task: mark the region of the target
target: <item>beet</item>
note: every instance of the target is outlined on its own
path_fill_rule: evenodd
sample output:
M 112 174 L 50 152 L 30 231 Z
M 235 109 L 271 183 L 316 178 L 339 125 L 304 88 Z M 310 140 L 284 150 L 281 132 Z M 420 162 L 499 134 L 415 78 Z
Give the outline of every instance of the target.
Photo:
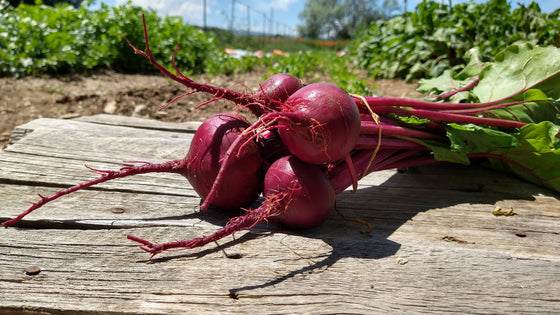
M 294 156 L 286 156 L 279 159 L 271 165 L 266 174 L 264 181 L 264 196 L 270 198 L 276 198 L 277 206 L 284 211 L 270 219 L 274 221 L 291 228 L 309 228 L 317 226 L 323 222 L 332 213 L 335 203 L 335 193 L 328 180 L 326 172 L 322 167 L 304 162 Z
M 243 132 L 250 124 L 240 115 L 233 113 L 225 113 L 213 116 L 206 120 L 197 130 L 194 136 L 188 153 L 183 161 L 185 165 L 181 173 L 185 176 L 201 198 L 206 199 L 214 183 L 226 154 L 230 146 Z M 226 170 L 221 180 L 217 182 L 216 192 L 209 203 L 213 206 L 224 209 L 236 209 L 249 204 L 257 199 L 262 189 L 263 174 L 262 169 L 264 161 L 255 142 L 251 141 L 246 144 L 241 152 L 233 158 L 228 159 L 229 166 Z
M 298 90 L 288 98 L 282 109 L 282 114 L 289 118 L 278 120 L 279 133 L 285 145 L 291 153 L 307 163 L 318 164 L 333 162 L 345 158 L 357 143 L 360 133 L 360 113 L 353 99 L 342 89 L 334 85 L 326 83 L 314 83 L 305 86 Z

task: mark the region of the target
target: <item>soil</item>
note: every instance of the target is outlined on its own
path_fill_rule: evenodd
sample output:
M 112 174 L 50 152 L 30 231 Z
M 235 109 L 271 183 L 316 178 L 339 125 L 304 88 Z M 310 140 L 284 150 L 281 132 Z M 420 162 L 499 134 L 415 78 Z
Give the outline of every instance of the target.
M 197 93 L 183 97 L 163 110 L 158 110 L 172 99 L 185 93 L 185 89 L 179 84 L 166 78 L 162 75 L 138 75 L 117 73 L 109 70 L 82 75 L 40 76 L 20 78 L 0 78 L 0 149 L 5 148 L 9 141 L 10 135 L 14 127 L 38 118 L 57 118 L 66 119 L 103 113 L 130 116 L 137 116 L 166 121 L 178 122 L 189 121 L 202 121 L 215 113 L 228 111 L 234 108 L 233 103 L 220 100 L 208 104 L 200 108 L 194 107 L 211 99 L 207 94 Z M 262 70 L 228 76 L 223 75 L 210 77 L 203 75 L 192 78 L 197 81 L 241 91 L 255 91 L 267 72 Z M 383 80 L 372 82 L 372 86 L 376 86 L 375 93 L 381 96 L 390 96 L 414 98 L 422 97 L 416 90 L 416 83 L 409 84 L 399 80 Z M 304 82 L 319 81 L 329 82 L 328 78 L 303 78 Z

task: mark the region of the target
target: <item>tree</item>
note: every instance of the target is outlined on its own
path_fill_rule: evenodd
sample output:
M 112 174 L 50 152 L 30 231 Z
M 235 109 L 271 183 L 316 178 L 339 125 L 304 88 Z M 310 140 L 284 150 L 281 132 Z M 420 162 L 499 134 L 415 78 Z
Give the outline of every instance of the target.
M 59 3 L 67 3 L 75 7 L 79 7 L 84 0 L 43 0 L 42 3 L 46 5 L 53 6 Z M 8 2 L 11 6 L 16 7 L 20 5 L 22 3 L 29 5 L 34 5 L 36 2 L 36 0 L 8 0 Z
M 298 25 L 298 31 L 301 36 L 311 38 L 327 37 L 328 38 L 349 39 L 360 29 L 366 27 L 372 22 L 378 19 L 384 19 L 389 17 L 401 8 L 396 0 L 311 0 L 307 0 L 304 10 L 300 13 L 299 18 L 304 21 L 304 25 Z M 377 1 L 382 1 L 380 8 L 377 4 Z

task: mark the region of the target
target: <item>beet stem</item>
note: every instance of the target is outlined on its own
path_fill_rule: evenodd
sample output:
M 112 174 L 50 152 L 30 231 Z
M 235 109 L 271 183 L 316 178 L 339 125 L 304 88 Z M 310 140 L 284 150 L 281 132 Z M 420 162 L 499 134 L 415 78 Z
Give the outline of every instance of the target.
M 421 118 L 429 119 L 436 122 L 466 124 L 470 123 L 480 125 L 509 128 L 520 128 L 526 125 L 526 123 L 517 121 L 513 121 L 501 119 L 468 116 L 464 115 L 425 110 L 397 108 L 388 106 L 377 107 L 376 109 L 378 113 L 389 114 L 393 114 L 401 116 L 415 116 Z
M 446 100 L 458 93 L 469 90 L 475 86 L 479 81 L 479 77 L 475 77 L 472 82 L 462 88 L 456 89 L 442 94 L 435 97 L 435 100 L 438 101 L 442 100 Z
M 152 254 L 149 258 L 153 258 L 156 254 L 173 249 L 190 249 L 206 245 L 207 244 L 216 241 L 239 231 L 250 229 L 259 223 L 265 220 L 272 215 L 269 210 L 270 203 L 265 201 L 262 206 L 256 209 L 250 210 L 244 215 L 230 219 L 224 227 L 209 236 L 198 237 L 191 240 L 178 241 L 159 244 L 153 243 L 132 235 L 128 235 L 127 238 L 142 244 L 141 249 Z
M 420 143 L 410 140 L 410 138 L 401 138 L 397 137 L 393 138 L 389 137 L 382 137 L 381 144 L 380 146 L 384 149 L 406 149 L 419 150 L 426 149 L 426 146 Z M 354 150 L 373 150 L 379 145 L 379 141 L 377 135 L 361 135 L 358 140 L 357 144 L 355 145 Z
M 378 107 L 408 107 L 416 109 L 429 110 L 446 110 L 469 109 L 481 108 L 496 105 L 502 107 L 538 101 L 550 101 L 548 100 L 529 100 L 505 102 L 515 95 L 512 96 L 497 100 L 480 103 L 463 103 L 441 102 L 436 102 L 421 100 L 393 97 L 375 97 L 369 96 L 365 97 L 369 106 L 376 112 Z M 368 108 L 364 108 L 363 103 L 359 98 L 355 102 L 366 112 L 370 111 Z
M 52 195 L 47 197 L 38 194 L 41 200 L 37 202 L 27 202 L 32 204 L 32 206 L 22 213 L 17 216 L 13 219 L 3 222 L 2 225 L 6 227 L 16 224 L 24 217 L 33 211 L 39 208 L 45 204 L 60 197 L 85 188 L 101 183 L 118 178 L 121 178 L 134 175 L 155 172 L 168 172 L 172 173 L 181 171 L 177 167 L 180 163 L 179 159 L 158 164 L 150 164 L 150 163 L 134 167 L 124 167 L 117 171 L 103 170 L 98 170 L 85 166 L 103 176 L 98 178 L 58 191 Z
M 417 138 L 427 139 L 444 140 L 440 135 L 433 133 L 415 129 L 410 127 L 407 127 L 392 125 L 385 123 L 378 124 L 370 121 L 361 121 L 361 134 L 366 135 L 371 134 L 376 135 L 382 130 L 384 136 L 405 136 Z
M 347 166 L 349 171 L 349 175 L 351 179 L 352 183 L 352 192 L 356 192 L 357 191 L 358 183 L 358 177 L 357 179 L 355 168 L 352 161 L 350 154 L 347 154 L 345 158 L 345 162 Z
M 458 114 L 467 115 L 472 115 L 481 114 L 487 111 L 494 109 L 507 108 L 505 107 L 516 105 L 526 104 L 530 102 L 550 102 L 550 100 L 533 100 L 531 101 L 518 101 L 507 103 L 500 104 L 474 108 L 468 109 L 454 109 L 442 110 L 439 112 L 444 113 Z
M 222 98 L 229 100 L 238 105 L 244 106 L 253 111 L 253 108 L 256 101 L 251 95 L 247 95 L 236 91 L 199 83 L 183 75 L 176 67 L 174 61 L 174 56 L 177 52 L 178 46 L 176 47 L 172 56 L 172 60 L 173 66 L 179 75 L 179 76 L 172 73 L 156 61 L 149 47 L 148 33 L 144 14 L 142 14 L 145 44 L 145 51 L 142 51 L 137 48 L 123 35 L 123 37 L 132 48 L 135 53 L 139 54 L 148 59 L 150 63 L 156 67 L 160 72 L 169 78 L 195 91 L 208 93 L 215 96 L 214 100 Z M 257 111 L 262 111 L 262 105 L 259 104 Z

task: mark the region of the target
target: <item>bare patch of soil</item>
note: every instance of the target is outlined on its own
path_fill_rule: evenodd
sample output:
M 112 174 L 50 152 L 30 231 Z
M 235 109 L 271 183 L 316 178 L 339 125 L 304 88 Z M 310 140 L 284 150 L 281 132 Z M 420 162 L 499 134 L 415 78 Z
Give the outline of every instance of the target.
M 165 121 L 179 122 L 186 121 L 202 121 L 214 114 L 231 110 L 234 106 L 231 102 L 223 101 L 213 102 L 198 109 L 196 106 L 210 99 L 208 95 L 198 93 L 186 96 L 163 110 L 158 109 L 175 97 L 185 93 L 185 89 L 181 85 L 166 78 L 162 75 L 139 75 L 123 74 L 110 71 L 104 71 L 85 75 L 45 76 L 20 78 L 0 78 L 0 148 L 4 148 L 14 127 L 41 117 L 66 119 L 103 113 L 131 116 L 138 116 Z M 228 76 L 223 75 L 210 77 L 202 75 L 195 77 L 195 80 L 217 86 L 230 88 L 240 91 L 256 91 L 266 72 L 262 70 Z M 376 87 L 376 93 L 382 96 L 417 98 L 422 96 L 415 91 L 416 84 L 409 84 L 399 80 L 382 80 L 371 83 Z

